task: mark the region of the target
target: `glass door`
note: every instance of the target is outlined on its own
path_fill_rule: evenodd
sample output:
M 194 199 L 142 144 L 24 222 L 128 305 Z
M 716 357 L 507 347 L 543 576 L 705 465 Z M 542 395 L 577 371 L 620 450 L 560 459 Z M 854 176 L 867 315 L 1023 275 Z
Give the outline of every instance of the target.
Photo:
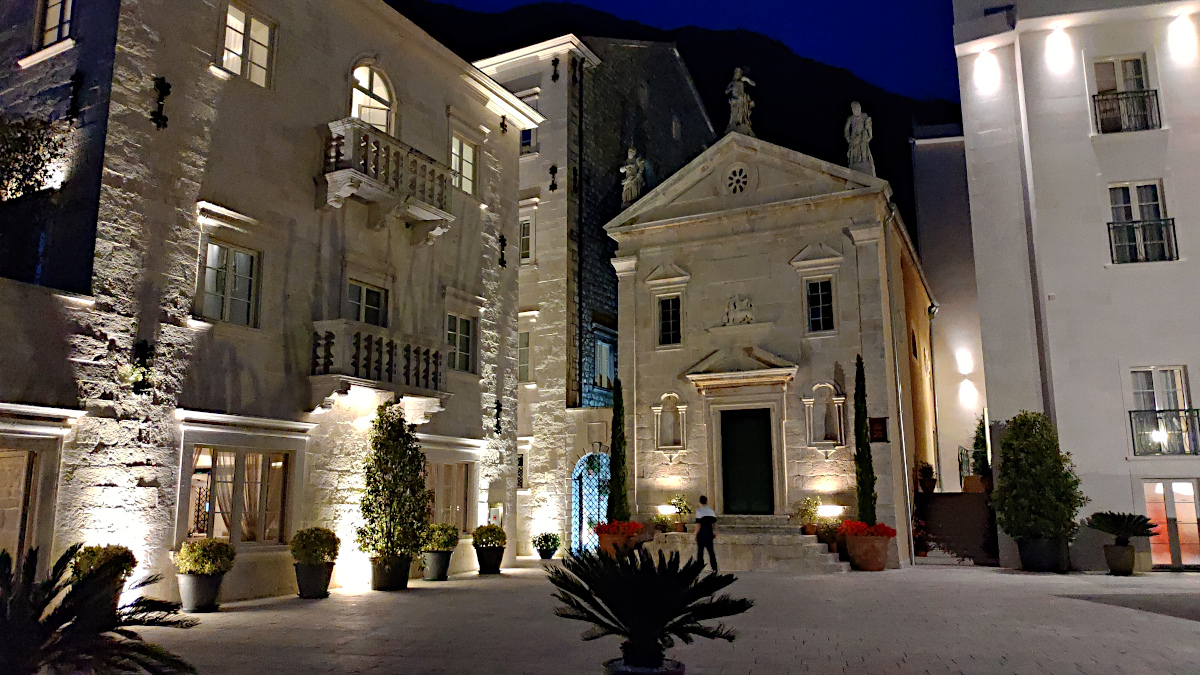
M 1157 534 L 1150 538 L 1151 557 L 1153 565 L 1179 570 L 1186 568 L 1200 568 L 1200 526 L 1197 509 L 1195 480 L 1152 480 L 1144 482 L 1144 491 L 1147 517 L 1158 525 Z

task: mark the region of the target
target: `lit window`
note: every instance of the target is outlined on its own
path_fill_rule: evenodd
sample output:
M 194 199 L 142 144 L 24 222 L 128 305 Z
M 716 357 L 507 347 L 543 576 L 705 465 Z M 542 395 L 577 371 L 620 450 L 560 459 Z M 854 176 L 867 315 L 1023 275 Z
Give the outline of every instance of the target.
M 349 319 L 377 326 L 386 326 L 386 290 L 357 281 L 351 280 L 348 285 Z
M 232 4 L 228 6 L 221 66 L 227 71 L 246 78 L 258 85 L 264 87 L 268 86 L 273 29 L 269 23 L 248 13 Z
M 1182 454 L 1200 454 L 1200 431 L 1197 427 L 1197 411 L 1190 409 L 1190 396 L 1185 369 L 1178 366 L 1166 367 L 1141 368 L 1130 371 L 1134 408 L 1130 413 L 1135 455 Z
M 604 389 L 612 389 L 616 376 L 615 349 L 612 343 L 598 339 L 595 344 L 595 385 Z
M 519 332 L 518 337 L 518 381 L 523 382 L 527 382 L 531 381 L 530 359 L 530 332 Z
M 69 38 L 71 33 L 73 5 L 73 0 L 45 0 L 45 7 L 42 25 L 42 47 L 48 47 Z
M 450 346 L 448 364 L 453 369 L 466 372 L 472 372 L 473 332 L 473 319 L 447 314 L 447 342 Z
M 532 232 L 533 222 L 531 217 L 523 217 L 520 221 L 519 254 L 521 263 L 526 263 L 530 261 L 532 257 Z
M 470 464 L 465 462 L 451 463 L 427 462 L 426 467 L 426 487 L 434 493 L 432 516 L 431 520 L 436 523 L 454 524 L 461 532 L 467 530 L 468 501 L 469 497 Z
M 1157 91 L 1148 88 L 1147 71 L 1144 56 L 1107 58 L 1093 62 L 1096 90 L 1093 100 L 1096 130 L 1100 133 L 1111 133 L 1161 128 L 1161 122 Z
M 363 65 L 354 69 L 354 84 L 351 115 L 367 123 L 384 133 L 391 133 L 392 96 L 389 86 L 381 73 L 371 66 Z
M 808 316 L 808 330 L 811 333 L 826 332 L 835 330 L 833 303 L 832 280 L 828 279 L 812 280 L 806 282 L 806 300 Z
M 1173 219 L 1167 217 L 1162 198 L 1161 186 L 1156 182 L 1111 185 L 1109 191 L 1111 220 L 1109 224 L 1111 255 L 1112 261 L 1117 264 L 1174 260 L 1178 259 Z
M 196 446 L 193 451 L 189 502 L 188 537 L 192 539 L 209 538 L 229 540 L 235 537 L 242 542 L 277 543 L 282 539 L 288 479 L 288 453 L 233 450 Z
M 680 296 L 663 297 L 658 299 L 659 311 L 659 338 L 658 342 L 659 346 L 676 345 L 681 344 L 681 309 Z
M 202 313 L 206 318 L 251 327 L 255 322 L 255 284 L 257 255 L 253 252 L 221 244 L 210 242 L 207 247 L 203 284 L 204 291 Z
M 477 147 L 455 132 L 452 137 L 451 168 L 454 173 L 453 178 L 453 184 L 465 192 L 474 195 L 476 155 Z

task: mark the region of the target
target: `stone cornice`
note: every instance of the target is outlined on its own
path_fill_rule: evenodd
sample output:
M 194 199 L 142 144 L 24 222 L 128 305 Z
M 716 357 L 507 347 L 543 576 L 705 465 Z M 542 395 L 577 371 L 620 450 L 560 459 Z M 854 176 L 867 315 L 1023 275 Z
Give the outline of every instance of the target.
M 636 273 L 638 257 L 634 254 L 633 256 L 615 257 L 610 261 L 618 278 L 627 277 Z

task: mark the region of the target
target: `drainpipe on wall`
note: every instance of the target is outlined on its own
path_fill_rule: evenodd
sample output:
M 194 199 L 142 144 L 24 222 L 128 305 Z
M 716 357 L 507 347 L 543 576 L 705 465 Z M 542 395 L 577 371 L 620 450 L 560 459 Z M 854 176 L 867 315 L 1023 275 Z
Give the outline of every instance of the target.
M 938 401 L 936 385 L 936 366 L 933 323 L 940 308 L 936 302 L 932 302 L 928 309 L 929 316 L 928 341 L 930 348 L 930 369 L 931 373 L 930 380 L 933 422 L 933 445 L 935 457 L 935 469 L 940 491 L 945 492 L 945 485 L 942 479 L 942 467 L 940 449 L 940 431 L 938 413 Z

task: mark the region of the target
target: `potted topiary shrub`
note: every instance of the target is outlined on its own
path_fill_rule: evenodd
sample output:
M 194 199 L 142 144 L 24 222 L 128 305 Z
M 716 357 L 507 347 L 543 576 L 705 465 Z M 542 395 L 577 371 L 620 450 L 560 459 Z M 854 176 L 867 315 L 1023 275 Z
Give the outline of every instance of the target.
M 307 599 L 319 599 L 328 597 L 330 580 L 341 542 L 332 530 L 320 527 L 313 527 L 297 531 L 293 536 L 290 543 L 290 551 L 293 557 L 299 597 Z
M 661 514 L 656 514 L 651 519 L 650 523 L 652 528 L 657 532 L 666 533 L 674 530 L 674 523 L 668 516 Z
M 506 534 L 500 526 L 492 524 L 486 524 L 478 527 L 472 533 L 474 547 L 476 552 L 479 568 L 479 574 L 499 574 L 506 543 Z
M 223 576 L 233 567 L 237 552 L 235 548 L 227 542 L 214 539 L 198 539 L 184 542 L 174 558 L 178 573 L 177 577 L 180 593 L 182 611 L 192 613 L 214 612 L 218 610 L 218 597 Z
M 938 482 L 935 473 L 934 467 L 924 460 L 918 462 L 917 467 L 917 476 L 918 482 L 921 492 L 931 495 L 934 491 Z
M 119 607 L 121 594 L 130 575 L 138 564 L 136 558 L 129 548 L 119 545 L 109 545 L 105 546 L 89 546 L 78 549 L 72 561 L 72 583 L 76 583 L 106 565 L 116 565 L 116 571 L 106 571 L 103 577 L 113 581 L 110 591 L 112 596 L 112 610 L 115 616 Z
M 556 533 L 548 533 L 540 534 L 534 537 L 532 541 L 534 547 L 538 552 L 541 559 L 546 560 L 551 559 L 561 544 L 561 537 Z
M 686 532 L 686 517 L 692 514 L 693 510 L 684 494 L 677 494 L 670 499 L 669 504 L 675 508 L 676 517 L 675 532 Z
M 624 639 L 621 648 L 623 656 L 604 663 L 605 675 L 684 675 L 683 663 L 665 658 L 665 650 L 675 645 L 675 637 L 690 645 L 694 636 L 733 641 L 737 634 L 722 623 L 714 627 L 700 622 L 743 613 L 753 606 L 753 601 L 716 594 L 738 580 L 733 574 L 704 573 L 705 564 L 693 558 L 681 564 L 679 553 L 672 553 L 668 559 L 660 550 L 656 561 L 647 550 L 639 549 L 634 555 L 615 557 L 589 551 L 567 555 L 562 566 L 549 569 L 550 582 L 559 590 L 554 596 L 564 604 L 555 610 L 556 616 L 595 624 L 581 636 L 587 641 L 613 634 Z
M 871 525 L 861 521 L 843 521 L 838 529 L 838 534 L 845 537 L 847 553 L 853 567 L 861 571 L 883 571 L 886 567 L 889 541 L 897 535 L 896 530 L 882 523 Z
M 1111 574 L 1117 576 L 1132 576 L 1135 564 L 1135 547 L 1130 544 L 1130 537 L 1148 537 L 1157 534 L 1156 524 L 1143 515 L 1138 514 L 1114 512 L 1098 512 L 1091 515 L 1085 523 L 1091 528 L 1115 536 L 1114 544 L 1104 545 L 1105 558 Z
M 448 577 L 448 572 L 453 553 L 459 542 L 460 536 L 460 531 L 456 525 L 445 523 L 438 523 L 430 526 L 427 537 L 425 549 L 422 553 L 424 565 L 423 579 L 433 581 L 445 581 Z
M 360 506 L 365 524 L 357 529 L 357 539 L 360 549 L 371 556 L 372 566 L 371 588 L 380 591 L 402 590 L 407 588 L 412 559 L 422 552 L 428 527 L 428 516 L 432 508 L 433 492 L 426 487 L 425 455 L 421 450 L 412 425 L 406 424 L 401 404 L 384 403 L 378 407 L 370 435 L 371 451 L 365 466 L 365 486 Z
M 804 534 L 809 535 L 815 535 L 817 532 L 818 511 L 822 503 L 819 497 L 807 497 L 798 503 L 793 511 L 789 516 L 789 520 L 799 521 L 803 529 Z
M 1022 568 L 1028 572 L 1069 572 L 1069 541 L 1075 531 L 1077 512 L 1088 501 L 1080 489 L 1080 479 L 1076 476 L 1070 455 L 1060 450 L 1056 433 L 1045 414 L 1023 411 L 1010 420 L 1000 445 L 999 473 L 992 497 L 999 526 L 1017 541 Z

